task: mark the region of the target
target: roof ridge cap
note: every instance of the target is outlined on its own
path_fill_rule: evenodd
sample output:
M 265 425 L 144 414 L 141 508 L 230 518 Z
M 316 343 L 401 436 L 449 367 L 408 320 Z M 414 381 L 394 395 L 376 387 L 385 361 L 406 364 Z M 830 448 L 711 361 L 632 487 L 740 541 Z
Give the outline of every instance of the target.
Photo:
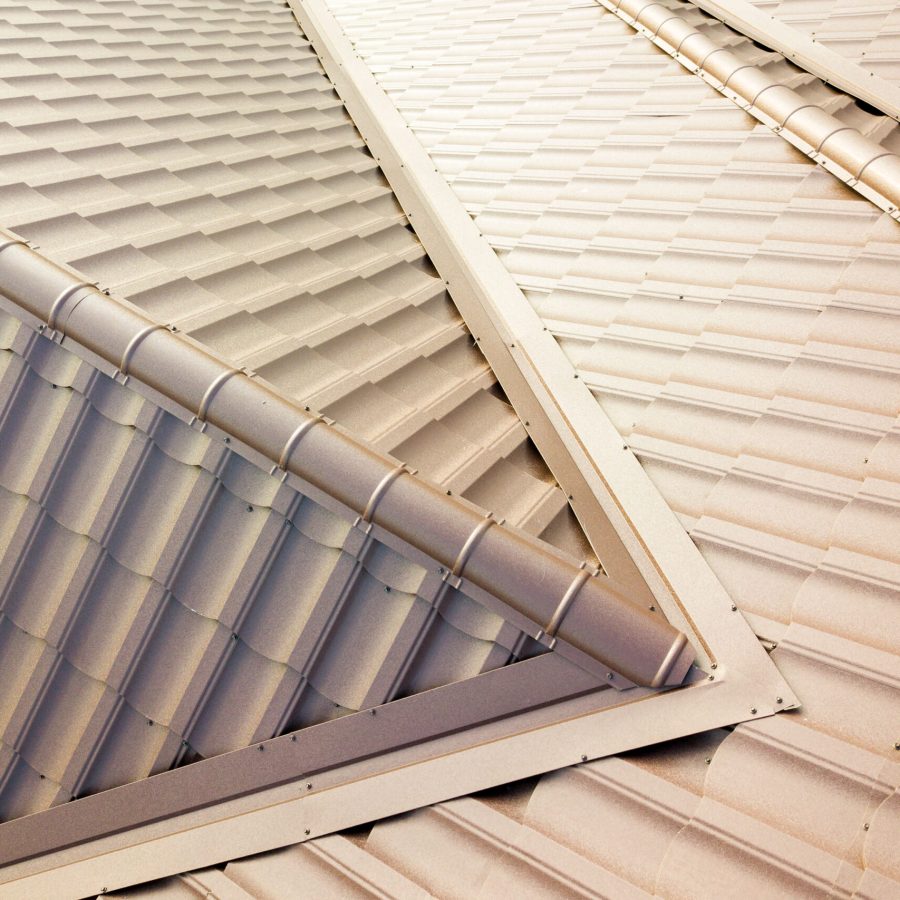
M 145 313 L 85 281 L 70 268 L 55 264 L 13 233 L 0 231 L 0 293 L 43 323 L 37 330 L 55 341 L 74 341 L 112 365 L 121 382 L 133 377 L 194 414 L 192 424 L 212 424 L 274 462 L 272 472 L 294 473 L 357 512 L 364 529 L 379 525 L 446 566 L 443 577 L 458 587 L 463 576 L 537 624 L 535 638 L 569 655 L 566 645 L 589 657 L 632 682 L 653 687 L 681 684 L 695 656 L 684 634 L 625 595 L 616 585 L 539 539 L 512 528 L 421 479 L 413 479 L 408 468 L 338 428 L 315 426 L 325 420 L 278 393 L 277 389 L 181 333 L 149 318 Z
M 866 70 L 857 62 L 842 56 L 825 45 L 813 39 L 789 23 L 767 15 L 747 0 L 690 0 L 697 6 L 726 25 L 740 32 L 752 40 L 758 40 L 786 56 L 797 66 L 839 88 L 854 98 L 870 104 L 900 122 L 900 88 L 873 72 Z

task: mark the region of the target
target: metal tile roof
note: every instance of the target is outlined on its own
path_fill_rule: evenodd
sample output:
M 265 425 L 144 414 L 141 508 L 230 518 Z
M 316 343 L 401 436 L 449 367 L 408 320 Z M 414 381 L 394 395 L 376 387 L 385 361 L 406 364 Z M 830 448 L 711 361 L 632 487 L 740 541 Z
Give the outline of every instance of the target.
M 532 645 L 526 636 L 461 592 L 454 592 L 429 626 L 427 569 L 378 541 L 360 543 L 351 521 L 238 456 L 225 446 L 47 342 L 35 344 L 29 330 L 3 318 L 9 349 L 3 352 L 3 465 L 0 477 L 4 524 L 0 571 L 0 639 L 4 677 L 0 817 L 8 819 L 169 768 L 175 764 L 216 754 L 383 701 L 377 691 L 412 693 L 500 666 Z M 419 632 L 429 647 L 427 661 L 414 666 Z
M 46 253 L 195 338 L 420 470 L 441 485 L 584 558 L 597 560 L 560 490 L 483 359 L 383 177 L 288 10 L 273 3 L 150 3 L 41 1 L 0 3 L 0 44 L 6 49 L 0 79 L 0 220 Z
M 104 293 L 136 290 L 143 309 L 148 278 L 159 278 L 159 298 L 187 272 L 193 281 L 195 255 L 225 232 L 169 234 L 150 255 L 142 236 L 75 259 L 65 251 L 75 211 L 59 231 L 49 230 L 50 253 L 70 266 L 61 270 L 12 237 L 0 242 L 0 279 L 11 315 L 4 319 L 3 487 L 12 515 L 2 559 L 4 641 L 13 690 L 6 704 L 2 815 L 12 818 L 281 733 L 481 674 L 539 649 L 531 635 L 576 664 L 596 668 L 591 634 L 608 647 L 615 629 L 652 672 L 604 661 L 590 692 L 628 686 L 627 678 L 654 686 L 680 683 L 694 654 L 652 606 L 603 601 L 610 588 L 549 547 L 499 525 L 479 511 L 423 484 L 413 488 L 404 468 L 364 447 L 339 429 L 308 427 L 318 422 L 268 389 L 237 344 L 218 344 L 190 317 L 164 326 Z M 542 462 L 522 440 L 495 469 L 475 479 L 472 494 L 530 525 L 537 519 L 523 477 L 543 479 Z M 332 328 L 334 353 L 357 365 L 362 352 L 390 355 L 357 321 L 353 340 Z M 166 167 L 141 180 L 141 211 L 154 220 L 174 171 Z M 404 377 L 388 377 L 415 401 L 431 395 L 428 370 L 419 360 Z M 219 278 L 219 256 L 202 270 L 215 278 L 215 296 L 241 308 L 247 285 Z M 340 276 L 359 271 L 358 251 L 372 235 L 359 233 L 334 253 Z M 431 328 L 411 301 L 398 314 L 404 335 L 415 342 Z M 505 609 L 540 597 L 553 585 L 563 589 L 536 617 Z M 114 828 L 81 803 L 63 808 L 59 836 L 85 811 L 97 828 Z M 54 173 L 39 166 L 20 175 L 29 187 L 58 187 Z M 713 702 L 699 712 L 720 724 L 758 713 L 728 710 Z M 565 742 L 550 761 L 528 754 L 524 771 L 553 768 L 572 753 Z M 357 306 L 361 296 L 334 277 L 332 301 Z M 14 827 L 51 844 L 41 818 Z M 23 852 L 7 827 L 4 863 Z M 311 239 L 296 237 L 283 258 L 305 254 Z M 278 300 L 284 315 L 305 311 L 301 298 Z M 98 289 L 79 281 L 85 268 L 108 279 Z M 614 749 L 646 741 L 642 727 L 634 729 Z M 468 586 L 472 578 L 498 593 L 495 603 Z M 360 224 L 358 210 L 342 211 L 341 227 Z M 259 465 L 277 459 L 285 485 Z M 700 727 L 670 715 L 675 734 Z M 497 392 L 478 361 L 485 397 Z M 257 211 L 240 235 L 259 234 Z M 556 683 L 581 684 L 575 674 L 556 673 Z M 529 702 L 544 706 L 556 698 L 537 691 Z M 125 816 L 142 815 L 143 804 L 126 802 Z M 766 696 L 757 712 L 771 715 L 775 700 Z M 460 422 L 477 436 L 478 416 Z M 629 608 L 647 628 L 620 617 Z M 787 686 L 765 677 L 766 692 Z M 153 273 L 141 254 L 164 267 Z M 252 171 L 271 172 L 265 158 Z M 383 607 L 386 593 L 401 603 Z M 440 788 L 440 798 L 461 790 Z
M 887 848 L 898 840 L 897 726 L 900 580 L 891 535 L 896 502 L 898 411 L 895 271 L 900 241 L 896 225 L 596 7 L 566 4 L 468 3 L 449 16 L 445 5 L 341 3 L 332 6 L 349 36 L 538 309 L 761 637 L 805 705 L 799 712 L 732 732 L 587 765 L 589 771 L 617 770 L 626 783 L 601 807 L 575 769 L 545 777 L 524 792 L 534 804 L 534 827 L 550 832 L 561 846 L 660 896 L 721 896 L 726 885 L 793 896 L 893 896 L 900 874 Z M 416 868 L 422 849 L 403 850 L 404 821 L 423 829 L 444 818 L 425 811 L 374 826 L 372 849 L 398 834 L 390 863 L 438 896 L 453 896 L 452 879 L 440 882 L 442 861 L 452 873 L 471 838 L 451 828 L 430 830 L 428 872 Z M 895 125 L 859 109 L 842 93 L 824 95 L 831 110 L 893 147 Z M 489 858 L 473 877 L 485 879 L 521 866 L 521 852 L 492 837 Z M 564 782 L 573 786 L 553 807 L 535 803 L 545 788 Z M 661 851 L 631 858 L 617 834 L 644 848 L 653 835 Z M 660 814 L 658 798 L 668 790 L 684 804 L 680 815 Z

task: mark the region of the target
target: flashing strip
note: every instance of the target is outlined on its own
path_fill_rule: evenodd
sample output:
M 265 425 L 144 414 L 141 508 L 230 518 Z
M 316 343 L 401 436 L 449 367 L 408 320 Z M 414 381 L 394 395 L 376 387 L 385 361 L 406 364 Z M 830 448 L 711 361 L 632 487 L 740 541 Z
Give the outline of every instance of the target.
M 772 716 L 784 707 L 762 687 L 742 680 L 709 682 L 704 676 L 687 687 L 651 697 L 645 688 L 623 695 L 604 689 L 569 666 L 553 670 L 554 653 L 407 699 L 427 703 L 442 690 L 467 699 L 484 713 L 493 708 L 495 717 L 458 733 L 428 706 L 422 719 L 440 725 L 440 734 L 390 753 L 356 760 L 310 777 L 304 770 L 313 743 L 344 759 L 355 751 L 351 739 L 363 739 L 368 747 L 396 727 L 390 704 L 274 740 L 0 825 L 0 843 L 10 864 L 0 868 L 0 894 L 6 900 L 74 900 L 317 838 L 343 829 L 527 777 L 604 756 L 747 719 L 747 701 L 753 697 L 752 719 Z M 531 693 L 531 706 L 518 715 L 502 681 L 506 677 L 510 691 Z M 546 694 L 549 681 L 570 698 L 537 708 L 532 705 Z M 473 716 L 457 703 L 453 715 Z M 238 780 L 230 790 L 222 790 L 232 776 Z
M 73 801 L 30 816 L 14 819 L 0 826 L 0 869 L 139 827 L 220 804 L 290 782 L 306 782 L 329 771 L 379 757 L 393 751 L 444 738 L 486 722 L 496 721 L 608 687 L 597 676 L 581 671 L 549 653 L 455 683 L 352 714 Z

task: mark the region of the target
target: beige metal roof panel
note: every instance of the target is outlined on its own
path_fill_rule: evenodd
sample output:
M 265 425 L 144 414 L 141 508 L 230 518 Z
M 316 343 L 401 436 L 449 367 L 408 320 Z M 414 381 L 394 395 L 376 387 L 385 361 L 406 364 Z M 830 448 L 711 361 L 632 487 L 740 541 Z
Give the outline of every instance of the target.
M 892 770 L 880 775 L 879 767 L 892 752 L 890 710 L 896 705 L 895 650 L 874 648 L 891 642 L 888 628 L 876 640 L 869 631 L 843 633 L 826 614 L 818 623 L 807 610 L 794 616 L 789 591 L 784 590 L 787 611 L 760 620 L 761 624 L 792 621 L 775 655 L 781 665 L 799 680 L 812 703 L 799 722 L 782 725 L 783 715 L 755 737 L 754 726 L 742 726 L 721 745 L 719 735 L 607 761 L 543 777 L 534 791 L 528 786 L 524 792 L 528 813 L 508 815 L 523 805 L 518 802 L 496 810 L 483 800 L 461 801 L 475 806 L 473 812 L 457 813 L 453 803 L 437 807 L 440 826 L 422 840 L 432 863 L 427 871 L 421 870 L 422 849 L 402 836 L 391 844 L 390 831 L 407 819 L 417 823 L 416 835 L 426 831 L 430 810 L 375 825 L 364 849 L 437 896 L 453 896 L 464 883 L 470 896 L 477 890 L 488 897 L 512 883 L 556 893 L 640 896 L 643 890 L 670 896 L 697 896 L 697 864 L 702 866 L 707 880 L 698 885 L 702 895 L 720 894 L 724 884 L 743 886 L 749 891 L 764 883 L 786 895 L 816 895 L 836 884 L 848 894 L 859 884 L 861 895 L 877 889 L 887 893 L 895 873 L 886 850 L 896 836 L 892 800 L 897 782 Z M 675 415 L 676 438 L 641 451 L 642 458 L 660 460 L 676 472 L 727 470 L 737 456 L 743 481 L 738 485 L 763 483 L 796 496 L 832 499 L 847 495 L 854 476 L 845 468 L 825 479 L 804 459 L 775 467 L 761 448 L 742 454 L 743 446 L 712 457 L 696 457 L 692 441 L 678 425 Z M 871 583 L 873 574 L 890 584 L 876 548 L 864 537 L 842 538 L 852 550 L 808 541 L 805 531 L 799 541 L 764 531 L 755 521 L 728 523 L 730 544 L 722 549 L 769 575 L 776 563 L 812 571 L 811 553 L 839 551 L 859 555 L 855 568 Z M 703 379 L 702 362 L 693 380 L 685 380 L 678 404 L 707 409 L 715 416 L 728 415 L 731 423 L 758 418 L 772 391 L 741 392 L 741 382 L 723 387 L 712 378 Z M 625 360 L 634 360 L 625 351 L 633 347 L 651 349 L 662 342 L 664 350 L 683 341 L 684 352 L 692 352 L 694 336 L 711 334 L 702 315 L 686 334 L 652 313 L 652 303 L 635 308 L 636 322 L 621 322 L 626 329 L 611 335 L 623 350 Z M 779 332 L 762 341 L 753 323 L 723 342 L 716 333 L 708 340 L 713 366 L 719 358 L 757 360 L 751 373 L 782 358 Z M 253 706 L 264 701 L 273 684 L 265 675 L 271 659 L 258 663 L 256 650 L 235 664 L 233 687 L 223 686 L 224 703 Z M 636 401 L 652 400 L 640 363 L 628 362 L 629 368 L 606 373 L 611 386 L 605 405 L 623 418 Z M 676 245 L 662 264 L 657 264 L 675 284 L 688 281 L 691 265 L 724 255 L 704 253 L 708 233 L 703 225 L 692 237 L 699 245 Z M 769 780 L 767 787 L 776 792 L 784 783 L 785 769 L 803 762 L 805 780 L 821 789 L 822 800 L 785 788 L 784 796 L 772 795 L 772 813 L 763 808 L 746 780 L 751 772 Z M 552 199 L 561 179 L 548 178 L 539 168 L 535 174 L 526 173 L 517 189 L 524 210 L 539 197 L 538 187 Z M 732 176 L 734 199 L 754 199 L 753 182 L 763 182 L 765 152 L 749 158 L 757 163 Z M 626 241 L 625 246 L 608 245 L 609 251 L 635 248 L 635 252 L 664 259 L 666 247 L 630 243 L 636 227 L 626 219 L 612 234 Z M 543 282 L 542 260 L 558 258 L 558 253 L 539 236 L 529 292 L 546 292 L 552 281 Z M 858 429 L 863 413 L 895 420 L 896 412 L 858 408 L 816 395 L 802 400 L 832 409 L 850 407 L 852 425 Z M 889 506 L 891 491 L 880 484 L 868 484 L 860 522 L 865 523 L 874 508 Z M 783 203 L 807 191 L 805 178 L 785 177 L 771 188 L 771 196 Z M 849 205 L 838 191 L 832 198 L 823 181 L 814 222 L 834 213 L 827 204 L 843 209 Z M 574 280 L 568 288 L 586 298 L 598 297 L 597 285 L 603 270 Z M 591 169 L 575 182 L 583 192 L 563 199 L 576 202 L 592 188 L 602 196 L 604 184 Z M 682 514 L 710 525 L 715 538 L 725 533 L 700 502 L 696 507 Z M 730 577 L 730 585 L 746 584 L 748 597 L 760 594 L 752 586 L 762 583 L 763 574 L 747 576 L 747 569 Z M 672 94 L 661 90 L 659 100 L 637 103 L 640 110 L 658 111 L 671 102 Z M 622 291 L 605 291 L 598 301 L 618 309 L 629 297 Z M 842 372 L 872 364 L 872 359 L 844 353 Z M 710 307 L 723 306 L 722 297 L 699 286 L 693 292 Z M 786 290 L 780 300 L 785 308 L 818 311 L 816 304 L 792 302 L 795 297 Z M 844 831 L 817 818 L 824 810 L 847 817 Z M 61 675 L 61 689 L 87 696 L 82 681 Z M 649 173 L 661 185 L 671 183 L 673 173 L 668 163 Z M 698 102 L 692 88 L 675 92 L 685 112 Z M 760 436 L 765 449 L 787 441 L 777 430 Z M 814 509 L 800 524 L 812 534 L 822 525 Z M 236 493 L 240 501 L 256 507 L 263 501 L 245 489 Z M 674 378 L 671 369 L 658 376 L 657 388 L 670 389 Z M 458 614 L 470 625 L 459 633 L 471 637 L 482 633 L 462 611 Z M 543 117 L 553 112 L 554 106 L 548 102 L 528 107 Z M 257 695 L 251 696 L 239 674 L 250 671 Z M 130 548 L 126 538 L 122 543 L 136 564 L 144 559 L 139 548 Z M 682 194 L 689 198 L 698 181 L 681 180 Z M 157 567 L 166 563 L 165 551 L 151 552 L 150 559 Z M 846 572 L 847 556 L 833 561 L 832 571 Z M 456 634 L 452 640 L 439 642 L 456 659 Z M 357 857 L 347 865 L 364 873 L 368 864 Z M 864 812 L 873 811 L 868 831 L 858 824 Z M 176 437 L 169 453 L 190 453 Z M 27 513 L 28 504 L 13 496 L 10 506 Z M 854 602 L 865 603 L 867 589 L 854 589 Z M 599 340 L 616 323 L 601 319 Z M 38 423 L 31 426 L 39 441 L 49 441 Z M 743 500 L 724 502 L 730 517 Z M 860 533 L 851 517 L 845 530 L 849 536 Z M 830 345 L 817 355 L 824 361 L 834 358 Z M 809 275 L 800 273 L 794 295 L 800 292 Z M 188 491 L 185 509 L 196 509 L 194 495 Z M 567 340 L 584 344 L 581 330 L 577 330 Z M 890 311 L 890 295 L 882 294 L 881 309 Z M 789 546 L 797 547 L 796 562 L 784 553 Z M 189 639 L 202 645 L 204 636 L 193 631 Z M 187 571 L 183 583 L 190 592 L 193 576 Z M 652 65 L 661 69 L 665 59 L 655 55 Z M 710 198 L 730 200 L 732 195 L 711 193 Z M 801 371 L 800 376 L 813 384 L 816 376 Z M 864 308 L 871 302 L 868 297 L 850 309 Z M 475 849 L 479 840 L 489 846 L 481 854 Z M 207 733 L 215 740 L 215 715 Z M 733 340 L 734 336 L 751 339 L 749 346 Z M 746 552 L 748 546 L 765 545 L 759 552 Z M 635 847 L 652 847 L 652 853 L 635 852 Z M 489 32 L 494 24 L 481 21 L 480 28 Z M 777 142 L 765 144 L 777 157 Z M 800 241 L 792 241 L 789 249 L 796 253 Z M 66 516 L 66 501 L 62 496 L 59 507 Z M 213 534 L 218 520 L 214 514 L 210 519 Z M 722 129 L 734 128 L 732 115 Z M 843 387 L 848 395 L 855 389 L 849 382 Z M 806 606 L 815 608 L 815 591 Z M 276 863 L 271 877 L 280 881 Z M 622 172 L 614 171 L 613 180 L 621 180 Z M 667 233 L 656 242 L 673 240 Z M 861 870 L 863 860 L 870 865 L 864 874 Z M 582 33 L 574 28 L 568 40 Z M 558 161 L 547 166 L 559 172 Z M 472 863 L 472 870 L 463 870 L 464 863 Z M 623 173 L 634 181 L 635 171 Z M 840 235 L 840 222 L 831 227 Z M 793 576 L 796 587 L 804 580 Z M 722 248 L 727 254 L 741 251 Z M 267 877 L 264 863 L 261 878 Z
M 552 475 L 537 456 L 527 463 L 529 439 L 477 349 L 388 186 L 288 11 L 275 5 L 241 3 L 124 5 L 114 1 L 78 6 L 50 1 L 3 6 L 0 41 L 10 50 L 2 74 L 4 137 L 1 163 L 3 224 L 111 291 L 125 292 L 135 304 L 258 373 L 285 391 L 419 468 L 458 494 L 467 495 L 517 469 L 521 500 L 513 511 L 498 494 L 495 511 L 585 557 L 595 558 Z M 467 439 L 485 405 L 505 434 L 502 444 Z M 437 454 L 456 460 L 439 471 Z
M 891 0 L 866 0 L 860 3 L 853 0 L 751 0 L 754 6 L 780 23 L 794 28 L 867 70 L 895 83 L 900 82 L 900 68 L 897 63 L 900 49 L 900 11 Z
M 778 644 L 773 657 L 805 703 L 791 722 L 781 716 L 759 734 L 743 725 L 718 749 L 695 753 L 703 802 L 665 844 L 665 863 L 628 879 L 667 896 L 719 896 L 726 883 L 757 890 L 762 882 L 786 896 L 815 896 L 835 885 L 839 893 L 890 897 L 898 889 L 892 867 L 874 859 L 872 831 L 894 803 L 898 632 L 894 614 L 899 583 L 891 565 L 897 418 L 894 272 L 898 245 L 897 226 L 653 51 L 601 11 L 575 6 L 475 4 L 450 17 L 440 6 L 339 3 L 332 7 L 350 37 L 573 360 L 760 635 Z M 893 146 L 892 127 L 795 71 L 791 86 Z M 582 855 L 597 854 L 608 838 L 598 817 L 557 807 Z M 674 82 L 683 85 L 666 118 L 639 115 L 657 98 Z M 691 751 L 689 743 L 652 754 L 665 779 Z M 602 145 L 591 166 L 575 143 L 590 136 Z M 629 830 L 620 805 L 609 809 L 610 830 Z M 634 816 L 647 828 L 652 815 L 645 805 Z M 644 782 L 645 797 L 657 797 L 659 784 Z M 732 33 L 733 51 L 753 53 Z M 723 834 L 742 849 L 725 854 Z M 757 61 L 783 62 L 757 48 Z M 710 879 L 696 885 L 698 865 Z M 623 264 L 626 252 L 644 264 Z

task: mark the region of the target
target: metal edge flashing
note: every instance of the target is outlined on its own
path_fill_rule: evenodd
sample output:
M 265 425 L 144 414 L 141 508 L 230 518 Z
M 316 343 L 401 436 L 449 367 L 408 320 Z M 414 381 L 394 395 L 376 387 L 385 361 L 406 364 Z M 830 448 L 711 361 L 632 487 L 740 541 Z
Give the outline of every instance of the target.
M 681 65 L 790 143 L 804 154 L 894 219 L 900 222 L 900 157 L 862 135 L 857 129 L 845 125 L 815 104 L 809 103 L 788 87 L 773 80 L 756 66 L 744 63 L 725 48 L 716 44 L 656 0 L 594 0 L 675 59 Z
M 668 739 L 723 726 L 721 711 L 755 699 L 742 718 L 765 718 L 783 709 L 783 698 L 767 695 L 766 688 L 740 679 L 710 683 L 704 678 L 688 686 L 648 698 L 648 689 L 639 689 L 633 698 L 591 684 L 581 675 L 568 685 L 568 699 L 515 713 L 515 697 L 507 706 L 507 714 L 452 734 L 453 724 L 414 744 L 369 758 L 357 759 L 355 750 L 329 741 L 324 749 L 345 761 L 318 774 L 304 772 L 305 737 L 314 742 L 336 723 L 329 723 L 167 773 L 0 826 L 0 841 L 11 842 L 13 862 L 0 869 L 0 895 L 6 900 L 61 900 L 85 897 L 305 841 L 347 828 L 501 784 Z M 363 734 L 366 746 L 381 739 L 381 723 L 396 737 L 388 706 L 342 719 L 346 734 L 331 729 L 329 739 Z M 510 667 L 436 691 L 467 691 L 478 708 L 488 706 L 482 680 L 515 671 Z M 43 829 L 54 831 L 76 829 L 66 848 L 40 853 Z M 539 685 L 551 672 L 538 666 L 553 661 L 551 653 L 516 665 L 534 667 L 522 686 Z M 221 784 L 221 771 L 233 772 L 239 780 L 232 791 Z M 92 819 L 110 813 L 114 828 L 99 827 Z M 144 795 L 151 801 L 148 808 L 126 809 Z M 568 665 L 549 680 L 572 678 Z M 417 696 L 427 705 L 432 691 Z M 70 822 L 56 821 L 68 812 Z
M 4 868 L 142 826 L 238 799 L 288 782 L 318 778 L 331 770 L 369 761 L 366 768 L 373 772 L 381 769 L 375 758 L 486 724 L 599 691 L 615 694 L 605 681 L 565 663 L 556 654 L 549 653 L 372 708 L 81 798 L 48 810 L 0 824 L 0 884 L 5 880 Z
M 662 609 L 669 621 L 689 636 L 697 656 L 697 663 L 706 673 L 741 670 L 753 683 L 777 683 L 787 705 L 800 705 L 692 540 L 571 364 L 447 182 L 339 26 L 324 0 L 288 0 L 298 21 L 403 208 L 483 352 L 551 470 L 572 500 L 573 508 L 599 553 L 605 569 L 614 579 L 634 590 L 651 590 L 648 602 Z M 610 546 L 610 534 L 620 551 L 612 560 L 603 551 Z M 634 565 L 641 583 L 635 585 Z
M 73 341 L 116 366 L 128 359 L 128 377 L 142 382 L 185 409 L 195 411 L 193 424 L 202 429 L 213 425 L 328 494 L 357 513 L 366 531 L 376 524 L 444 566 L 444 579 L 456 587 L 464 578 L 496 597 L 501 603 L 533 624 L 528 632 L 565 655 L 570 646 L 576 659 L 585 654 L 633 683 L 656 687 L 682 683 L 694 659 L 693 650 L 676 628 L 628 596 L 627 589 L 604 577 L 591 577 L 580 587 L 561 617 L 556 615 L 572 584 L 581 578 L 581 565 L 540 540 L 501 523 L 485 528 L 486 513 L 411 475 L 409 470 L 335 427 L 311 427 L 318 420 L 250 372 L 235 367 L 182 334 L 161 328 L 131 305 L 103 293 L 11 236 L 0 234 L 0 293 L 44 323 L 37 330 L 58 342 Z M 546 634 L 551 622 L 557 626 L 553 635 Z
M 900 88 L 881 77 L 833 51 L 795 28 L 762 11 L 747 0 L 690 0 L 693 4 L 748 37 L 778 51 L 797 65 L 826 82 L 867 103 L 896 120 L 900 120 Z

